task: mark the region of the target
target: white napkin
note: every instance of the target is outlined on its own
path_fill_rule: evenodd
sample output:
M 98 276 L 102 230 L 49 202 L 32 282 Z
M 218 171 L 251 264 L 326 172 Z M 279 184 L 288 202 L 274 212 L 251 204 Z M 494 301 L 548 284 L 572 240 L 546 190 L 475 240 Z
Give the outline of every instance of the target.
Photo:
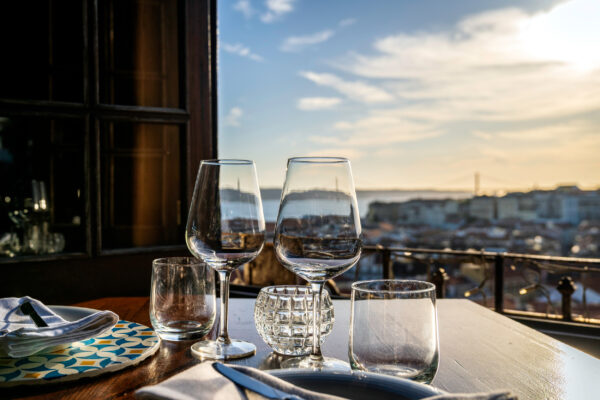
M 215 399 L 240 400 L 252 400 L 265 399 L 264 397 L 248 390 L 244 390 L 214 369 L 211 360 L 190 368 L 156 385 L 143 387 L 135 392 L 136 398 L 147 400 L 211 400 Z M 299 396 L 307 400 L 344 400 L 339 397 L 305 390 L 254 368 L 228 364 L 228 366 L 248 375 L 282 391 Z
M 190 368 L 156 385 L 143 387 L 135 392 L 136 398 L 144 400 L 210 400 L 217 399 L 240 400 L 257 400 L 266 398 L 248 390 L 244 390 L 222 375 L 212 367 L 213 361 L 208 361 Z M 309 391 L 293 385 L 258 369 L 230 364 L 228 366 L 233 368 L 265 383 L 275 388 L 300 397 L 306 400 L 341 400 L 342 398 L 326 394 Z M 512 395 L 508 392 L 466 394 L 444 394 L 427 398 L 422 400 L 517 400 L 517 397 Z
M 16 358 L 28 356 L 50 347 L 67 344 L 95 337 L 114 326 L 118 320 L 118 316 L 110 311 L 100 311 L 76 321 L 68 322 L 56 314 L 41 302 L 29 297 L 15 298 L 0 298 L 0 356 Z M 49 327 L 37 327 L 29 315 L 24 314 L 20 309 L 21 303 L 30 302 L 32 306 Z

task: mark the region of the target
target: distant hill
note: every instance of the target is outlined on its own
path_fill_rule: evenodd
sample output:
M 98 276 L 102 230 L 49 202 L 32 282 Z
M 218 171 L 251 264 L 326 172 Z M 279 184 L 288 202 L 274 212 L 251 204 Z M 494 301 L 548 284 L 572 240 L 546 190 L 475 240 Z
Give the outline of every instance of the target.
M 261 193 L 261 196 L 263 200 L 267 199 L 274 200 L 279 200 L 281 196 L 282 189 L 280 188 L 262 188 L 260 189 Z
M 467 191 L 438 190 L 430 189 L 421 190 L 413 189 L 410 190 L 395 189 L 391 190 L 356 190 L 357 197 L 374 198 L 378 198 L 383 199 L 397 197 L 417 198 L 421 197 L 426 198 L 442 198 L 446 197 L 451 198 L 462 198 L 470 196 L 472 194 Z M 281 188 L 261 188 L 261 195 L 263 200 L 279 200 L 281 196 Z
M 385 197 L 391 194 L 405 195 L 412 197 L 419 197 L 417 196 L 441 198 L 441 196 L 456 197 L 462 197 L 472 195 L 473 192 L 461 190 L 446 190 L 424 189 L 405 189 L 382 190 L 360 190 L 356 190 L 357 196 L 380 197 L 378 196 Z

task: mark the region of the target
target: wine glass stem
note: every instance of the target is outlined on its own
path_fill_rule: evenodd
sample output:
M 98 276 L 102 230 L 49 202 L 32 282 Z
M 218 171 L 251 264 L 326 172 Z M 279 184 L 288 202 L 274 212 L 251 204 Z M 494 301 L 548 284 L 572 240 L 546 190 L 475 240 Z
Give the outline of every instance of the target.
M 316 361 L 322 361 L 323 359 L 320 347 L 321 325 L 321 308 L 320 304 L 322 296 L 323 282 L 311 282 L 311 286 L 313 297 L 313 336 L 312 351 L 310 356 L 311 360 Z
M 229 284 L 231 271 L 227 271 L 219 270 L 218 272 L 220 280 L 220 303 L 221 307 L 219 333 L 217 341 L 221 343 L 226 344 L 230 343 L 228 332 L 228 310 L 229 288 Z

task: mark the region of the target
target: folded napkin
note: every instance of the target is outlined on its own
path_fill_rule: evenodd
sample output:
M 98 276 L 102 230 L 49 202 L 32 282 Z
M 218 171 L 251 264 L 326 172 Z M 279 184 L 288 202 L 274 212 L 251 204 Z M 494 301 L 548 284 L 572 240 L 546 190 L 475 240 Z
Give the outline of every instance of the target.
M 212 400 L 216 399 L 241 400 L 254 400 L 265 399 L 263 396 L 241 388 L 215 370 L 212 365 L 213 361 L 208 361 L 190 368 L 156 385 L 143 387 L 135 392 L 136 398 L 143 400 Z M 342 398 L 326 394 L 305 390 L 257 369 L 230 364 L 228 366 L 246 374 L 267 384 L 274 388 L 300 397 L 306 400 L 342 400 Z M 446 394 L 430 397 L 423 400 L 518 400 L 508 392 L 497 392 L 495 393 L 465 394 Z
M 118 322 L 118 316 L 110 311 L 100 311 L 76 321 L 70 322 L 57 315 L 40 301 L 29 297 L 15 298 L 0 298 L 0 356 L 16 358 L 28 356 L 50 347 L 72 343 L 94 337 L 113 327 Z M 30 316 L 22 312 L 20 306 L 28 301 L 48 327 L 38 327 Z
M 156 385 L 143 387 L 135 392 L 136 398 L 147 400 L 211 400 L 215 399 L 240 400 L 261 400 L 266 398 L 258 394 L 240 387 L 214 369 L 212 365 L 214 361 L 208 361 L 190 368 Z M 228 364 L 228 366 L 246 374 L 284 392 L 296 395 L 306 400 L 344 400 L 339 397 L 310 391 L 291 384 L 254 368 Z

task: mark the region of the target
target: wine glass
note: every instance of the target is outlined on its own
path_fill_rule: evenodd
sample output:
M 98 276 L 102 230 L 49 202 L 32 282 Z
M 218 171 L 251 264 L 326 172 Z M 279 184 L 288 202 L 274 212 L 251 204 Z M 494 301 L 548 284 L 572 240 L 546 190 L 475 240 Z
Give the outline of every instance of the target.
M 264 243 L 265 225 L 259 187 L 254 162 L 247 160 L 233 160 L 221 159 L 202 161 L 199 168 L 186 227 L 186 242 L 189 249 L 194 256 L 201 259 L 218 273 L 220 280 L 220 298 L 221 308 L 219 334 L 217 340 L 207 340 L 196 343 L 191 347 L 193 354 L 202 359 L 215 359 L 224 360 L 247 357 L 254 354 L 256 350 L 255 344 L 229 338 L 227 326 L 229 283 L 231 273 L 240 266 L 253 260 L 260 252 Z
M 356 264 L 360 257 L 362 244 L 361 239 L 361 226 L 350 163 L 348 159 L 331 157 L 297 157 L 288 160 L 286 178 L 281 199 L 275 234 L 274 244 L 277 259 L 288 269 L 309 282 L 312 290 L 313 302 L 312 350 L 309 357 L 286 360 L 281 366 L 288 368 L 336 369 L 349 370 L 349 364 L 335 359 L 323 358 L 320 348 L 321 323 L 320 304 L 324 282 L 341 274 Z

